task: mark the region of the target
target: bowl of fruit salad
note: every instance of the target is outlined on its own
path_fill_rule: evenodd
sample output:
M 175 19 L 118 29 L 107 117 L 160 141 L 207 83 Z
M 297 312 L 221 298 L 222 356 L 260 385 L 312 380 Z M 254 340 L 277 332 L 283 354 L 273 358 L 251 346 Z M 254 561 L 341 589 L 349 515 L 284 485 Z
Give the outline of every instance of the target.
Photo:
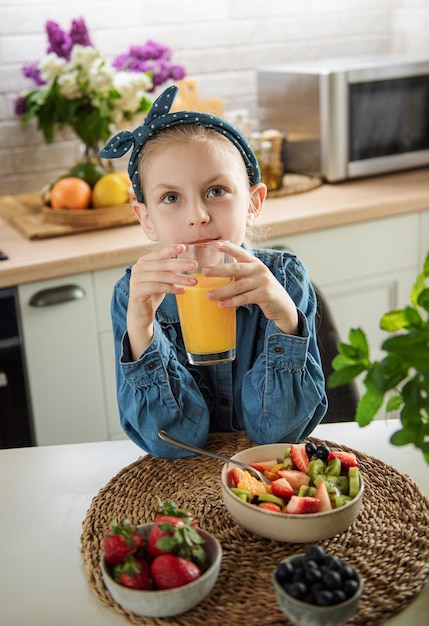
M 362 593 L 364 584 L 363 580 L 357 570 L 348 563 L 334 555 L 327 554 L 320 545 L 310 545 L 305 552 L 285 559 L 278 564 L 272 576 L 272 581 L 277 602 L 284 614 L 295 624 L 302 626 L 311 626 L 315 624 L 322 626 L 340 626 L 346 623 L 357 611 Z
M 257 446 L 239 452 L 232 458 L 242 462 L 263 473 L 268 480 L 268 484 L 242 467 L 229 463 L 223 466 L 221 476 L 222 495 L 224 503 L 230 514 L 241 526 L 262 537 L 292 543 L 311 543 L 332 537 L 344 531 L 356 520 L 361 507 L 364 489 L 364 484 L 355 453 L 332 449 L 325 445 L 318 446 L 310 442 L 295 444 L 280 443 Z
M 189 511 L 180 509 L 172 502 L 160 504 L 160 509 L 155 515 L 153 523 L 134 525 L 128 520 L 112 521 L 102 540 L 102 551 L 100 565 L 103 581 L 113 600 L 123 608 L 128 610 L 139 616 L 160 618 L 178 615 L 190 610 L 202 601 L 211 591 L 217 580 L 221 566 L 222 550 L 220 543 L 214 536 L 197 527 Z

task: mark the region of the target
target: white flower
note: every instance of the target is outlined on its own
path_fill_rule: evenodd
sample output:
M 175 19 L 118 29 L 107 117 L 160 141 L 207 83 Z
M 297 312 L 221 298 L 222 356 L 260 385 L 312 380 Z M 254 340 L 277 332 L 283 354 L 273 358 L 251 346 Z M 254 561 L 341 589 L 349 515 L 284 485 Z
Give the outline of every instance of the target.
M 46 82 L 51 82 L 55 80 L 58 76 L 62 74 L 67 64 L 64 58 L 59 57 L 54 53 L 50 53 L 42 58 L 38 64 L 38 68 L 41 74 L 42 79 Z
M 75 44 L 72 49 L 69 65 L 70 68 L 79 68 L 82 72 L 88 71 L 91 67 L 103 64 L 104 62 L 100 52 L 98 49 L 91 46 L 84 46 L 77 44 Z
M 114 102 L 115 109 L 131 113 L 135 113 L 138 109 L 141 99 L 152 86 L 152 82 L 149 76 L 143 73 L 125 72 L 120 71 L 115 74 L 114 81 L 114 86 L 121 95 L 119 99 Z
M 67 99 L 75 99 L 81 97 L 81 92 L 79 84 L 78 75 L 74 72 L 70 72 L 58 77 L 57 81 L 61 92 Z

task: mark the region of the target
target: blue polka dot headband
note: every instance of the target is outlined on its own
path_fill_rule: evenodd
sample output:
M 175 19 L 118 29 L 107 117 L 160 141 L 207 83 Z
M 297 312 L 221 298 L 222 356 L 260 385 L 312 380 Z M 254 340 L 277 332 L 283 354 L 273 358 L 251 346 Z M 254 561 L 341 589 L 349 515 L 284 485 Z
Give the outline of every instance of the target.
M 218 117 L 205 113 L 193 111 L 169 112 L 178 90 L 177 86 L 171 86 L 164 91 L 154 102 L 146 116 L 143 124 L 136 128 L 133 132 L 127 131 L 122 131 L 113 137 L 99 153 L 101 158 L 119 158 L 132 149 L 128 167 L 128 171 L 136 198 L 140 202 L 144 202 L 143 195 L 140 184 L 138 171 L 139 157 L 142 149 L 148 140 L 161 131 L 172 126 L 191 123 L 197 123 L 214 130 L 228 138 L 238 149 L 245 163 L 251 185 L 260 182 L 260 171 L 257 159 L 247 139 L 241 132 L 226 121 Z

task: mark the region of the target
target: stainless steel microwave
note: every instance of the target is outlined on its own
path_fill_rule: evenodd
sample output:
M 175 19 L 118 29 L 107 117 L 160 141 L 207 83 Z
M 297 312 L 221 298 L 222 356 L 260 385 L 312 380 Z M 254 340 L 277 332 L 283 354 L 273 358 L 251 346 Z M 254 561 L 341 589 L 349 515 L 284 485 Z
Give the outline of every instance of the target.
M 321 175 L 326 180 L 332 182 L 425 166 L 429 166 L 429 60 L 419 60 L 395 56 L 327 59 L 290 64 L 257 67 L 258 115 L 261 128 L 277 128 L 287 133 L 287 171 Z

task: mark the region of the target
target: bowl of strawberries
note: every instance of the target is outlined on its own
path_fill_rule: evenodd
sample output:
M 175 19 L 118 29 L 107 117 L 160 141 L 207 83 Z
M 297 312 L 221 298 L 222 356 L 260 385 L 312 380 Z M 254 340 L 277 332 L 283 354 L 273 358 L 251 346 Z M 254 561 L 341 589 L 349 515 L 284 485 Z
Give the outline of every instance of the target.
M 263 474 L 264 480 L 246 469 L 232 463 L 227 463 L 223 466 L 221 476 L 222 495 L 225 506 L 231 515 L 241 526 L 262 537 L 292 543 L 311 543 L 332 537 L 346 530 L 357 518 L 361 507 L 364 489 L 364 483 L 355 453 L 348 451 L 331 449 L 327 446 L 310 442 L 294 444 L 281 443 L 256 446 L 239 452 L 232 459 L 243 462 Z
M 135 526 L 130 520 L 112 521 L 102 540 L 102 551 L 100 566 L 104 584 L 116 603 L 139 616 L 162 618 L 182 614 L 199 604 L 211 591 L 217 580 L 221 566 L 222 550 L 220 543 L 214 536 L 197 527 L 190 511 L 178 508 L 174 502 L 160 503 L 160 508 L 155 514 L 153 522 Z

